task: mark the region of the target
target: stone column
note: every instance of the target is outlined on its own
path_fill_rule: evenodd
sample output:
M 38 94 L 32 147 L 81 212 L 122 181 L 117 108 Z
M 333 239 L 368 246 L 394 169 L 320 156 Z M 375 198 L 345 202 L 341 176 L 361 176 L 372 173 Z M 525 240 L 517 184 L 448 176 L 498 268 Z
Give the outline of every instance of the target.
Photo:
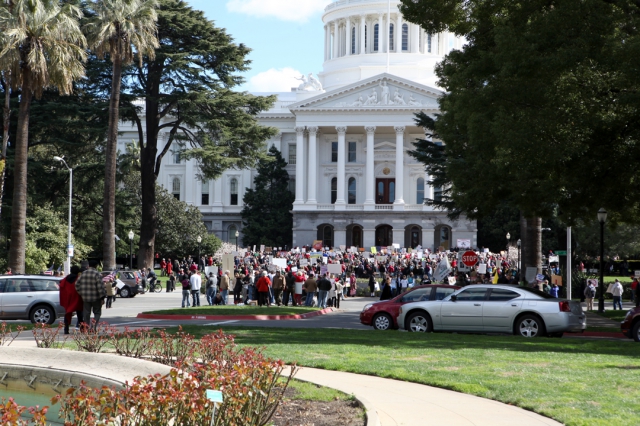
M 397 17 L 396 27 L 395 44 L 395 49 L 396 53 L 402 53 L 402 14 L 398 12 Z
M 335 204 L 335 210 L 345 210 L 346 206 L 345 195 L 345 177 L 346 173 L 345 154 L 345 144 L 347 127 L 336 127 L 336 131 L 338 132 L 338 148 L 337 171 L 337 196 Z
M 332 58 L 334 59 L 339 57 L 339 35 L 338 26 L 338 22 L 337 20 L 333 22 L 334 31 L 333 50 Z
M 297 135 L 296 152 L 296 169 L 295 184 L 296 188 L 295 192 L 294 211 L 296 207 L 304 204 L 304 188 L 305 184 L 304 175 L 304 132 L 305 128 L 303 126 L 299 127 L 294 127 Z
M 375 170 L 374 161 L 374 136 L 376 128 L 375 126 L 364 127 L 367 133 L 367 146 L 366 159 L 365 178 L 366 196 L 364 206 L 364 210 L 375 210 Z
M 366 52 L 365 48 L 366 42 L 365 38 L 366 16 L 361 14 L 360 19 L 360 41 L 359 39 L 360 54 L 365 54 Z
M 223 207 L 222 196 L 222 176 L 217 179 L 214 182 L 213 207 L 217 207 L 221 209 Z
M 394 223 L 393 226 L 393 239 L 392 243 L 395 244 L 399 244 L 401 248 L 405 247 L 405 225 L 400 223 Z
M 410 24 L 410 39 L 411 39 L 410 43 L 410 47 L 411 53 L 416 53 L 418 52 L 419 40 L 419 26 L 414 24 Z
M 404 136 L 405 126 L 396 126 L 394 128 L 396 132 L 396 166 L 395 189 L 395 194 L 394 209 L 398 208 L 399 210 L 403 210 L 405 203 L 403 197 L 404 185 L 403 187 L 404 169 Z
M 392 45 L 391 47 L 390 39 L 390 35 L 391 15 L 387 14 L 386 18 L 385 33 L 385 52 L 391 51 Z M 394 35 L 394 40 L 395 38 L 395 33 Z
M 384 40 L 383 33 L 384 33 L 383 28 L 384 23 L 383 19 L 383 15 L 381 12 L 378 17 L 378 49 L 377 53 L 382 53 L 383 51 L 383 44 Z M 374 35 L 374 39 L 375 37 L 375 31 L 373 31 Z
M 317 191 L 317 162 L 318 158 L 317 153 L 317 137 L 318 127 L 308 127 L 309 146 L 308 165 L 308 178 L 307 205 L 316 205 L 317 201 L 316 197 Z
M 346 21 L 346 31 L 345 29 L 346 37 L 346 56 L 350 56 L 351 54 L 352 37 L 351 36 L 351 18 L 347 16 Z

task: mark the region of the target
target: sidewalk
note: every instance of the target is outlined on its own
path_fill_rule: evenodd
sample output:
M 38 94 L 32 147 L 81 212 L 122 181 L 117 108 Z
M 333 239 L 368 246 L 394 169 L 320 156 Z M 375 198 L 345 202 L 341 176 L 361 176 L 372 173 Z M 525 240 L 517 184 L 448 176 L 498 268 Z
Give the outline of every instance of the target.
M 168 320 L 212 320 L 216 321 L 221 320 L 256 320 L 260 321 L 273 320 L 295 320 L 311 318 L 322 315 L 329 314 L 338 310 L 333 308 L 326 308 L 324 309 L 303 314 L 281 315 L 206 315 L 202 314 L 184 315 L 173 315 L 151 314 L 139 313 L 136 318 L 145 319 Z
M 361 401 L 367 410 L 367 426 L 535 426 L 551 425 L 560 426 L 559 422 L 520 408 L 491 400 L 447 390 L 413 383 L 362 375 L 303 367 L 296 375 L 297 379 L 337 389 L 348 394 L 352 394 Z

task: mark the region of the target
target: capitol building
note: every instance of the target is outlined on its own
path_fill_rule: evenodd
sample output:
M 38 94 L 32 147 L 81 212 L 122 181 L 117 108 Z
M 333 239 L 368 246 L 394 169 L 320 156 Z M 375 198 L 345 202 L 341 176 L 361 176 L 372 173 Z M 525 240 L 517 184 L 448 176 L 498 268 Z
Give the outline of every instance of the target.
M 295 193 L 293 208 L 293 246 L 309 245 L 319 239 L 328 247 L 353 246 L 366 248 L 398 244 L 402 247 L 453 248 L 461 239 L 477 247 L 477 223 L 462 217 L 455 221 L 448 220 L 446 212 L 424 204 L 424 200 L 439 196 L 441 189 L 430 185 L 424 166 L 408 155 L 414 141 L 425 137 L 425 130 L 415 125 L 415 114 L 421 110 L 432 116 L 438 112 L 437 98 L 443 93 L 436 85 L 435 66 L 451 49 L 460 49 L 465 41 L 449 33 L 429 34 L 417 25 L 404 21 L 397 0 L 338 0 L 328 4 L 323 14 L 324 36 L 324 66 L 316 76 L 308 69 L 299 86 L 286 93 L 259 93 L 277 95 L 278 99 L 271 109 L 259 114 L 259 123 L 276 128 L 280 132 L 266 144 L 278 148 L 288 164 L 291 191 Z M 157 182 L 178 198 L 201 209 L 207 229 L 225 241 L 236 243 L 236 230 L 240 235 L 238 243 L 242 246 L 242 201 L 246 188 L 252 188 L 255 170 L 227 170 L 218 180 L 201 182 L 195 160 L 182 160 L 177 146 L 172 157 L 164 159 Z M 135 136 L 122 127 L 121 148 Z

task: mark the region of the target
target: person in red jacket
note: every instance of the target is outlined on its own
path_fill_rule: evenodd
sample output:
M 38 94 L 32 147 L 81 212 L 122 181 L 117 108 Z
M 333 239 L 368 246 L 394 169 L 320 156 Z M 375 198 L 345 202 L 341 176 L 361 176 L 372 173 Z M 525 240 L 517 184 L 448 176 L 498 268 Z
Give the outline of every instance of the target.
M 59 296 L 61 306 L 65 308 L 64 330 L 64 334 L 69 334 L 69 326 L 75 312 L 77 316 L 77 323 L 76 328 L 80 328 L 80 325 L 83 321 L 83 303 L 81 298 L 76 289 L 75 284 L 78 278 L 80 271 L 80 267 L 73 265 L 70 270 L 70 274 L 61 280 L 59 284 Z
M 271 285 L 271 281 L 267 275 L 267 271 L 262 271 L 261 276 L 258 280 L 256 284 L 256 289 L 258 292 L 258 305 L 263 306 L 265 305 L 270 306 L 269 288 Z

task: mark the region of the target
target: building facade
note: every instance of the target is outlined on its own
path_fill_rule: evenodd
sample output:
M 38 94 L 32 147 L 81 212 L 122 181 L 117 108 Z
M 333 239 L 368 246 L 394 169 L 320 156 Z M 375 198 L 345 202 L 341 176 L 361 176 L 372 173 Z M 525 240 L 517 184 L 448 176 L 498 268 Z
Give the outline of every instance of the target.
M 279 129 L 279 134 L 267 143 L 279 149 L 287 162 L 291 181 L 290 189 L 295 192 L 293 246 L 309 245 L 318 240 L 331 247 L 348 246 L 365 247 L 398 245 L 402 247 L 453 248 L 460 239 L 477 246 L 476 222 L 461 218 L 456 221 L 448 220 L 446 213 L 423 204 L 425 199 L 438 197 L 441 189 L 432 187 L 422 165 L 408 155 L 415 140 L 424 138 L 424 130 L 415 125 L 415 113 L 423 111 L 431 115 L 438 113 L 437 99 L 443 93 L 436 86 L 434 67 L 450 49 L 460 48 L 465 41 L 446 33 L 429 35 L 418 26 L 404 21 L 398 9 L 399 1 L 361 0 L 338 0 L 327 5 L 323 18 L 325 34 L 324 64 L 318 80 L 311 74 L 290 92 L 280 93 L 274 107 L 258 116 L 261 123 Z M 196 162 L 179 159 L 180 146 L 174 143 L 171 158 L 165 158 L 158 181 L 178 198 L 201 209 L 207 229 L 224 240 L 236 244 L 236 230 L 242 243 L 242 201 L 246 188 L 252 188 L 255 170 L 228 170 L 216 181 L 199 181 Z M 121 143 L 136 137 L 123 130 Z

